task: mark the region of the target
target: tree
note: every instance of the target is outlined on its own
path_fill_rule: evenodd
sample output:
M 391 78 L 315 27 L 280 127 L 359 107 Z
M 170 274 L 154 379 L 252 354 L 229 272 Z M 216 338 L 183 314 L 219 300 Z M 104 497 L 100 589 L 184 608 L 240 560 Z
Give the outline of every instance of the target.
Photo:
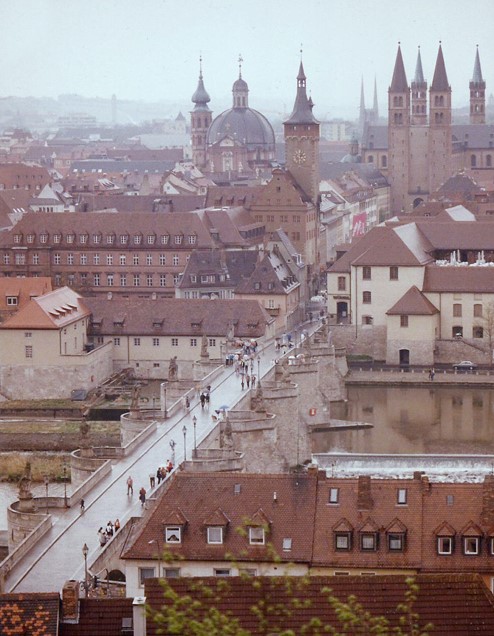
M 483 309 L 481 322 L 481 326 L 484 332 L 487 336 L 489 352 L 489 364 L 492 364 L 493 358 L 494 329 L 494 302 L 489 302 Z

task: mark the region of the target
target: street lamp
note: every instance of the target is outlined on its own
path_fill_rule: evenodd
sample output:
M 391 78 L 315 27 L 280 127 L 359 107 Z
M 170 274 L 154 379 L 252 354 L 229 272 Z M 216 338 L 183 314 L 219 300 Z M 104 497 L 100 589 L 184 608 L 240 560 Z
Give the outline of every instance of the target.
M 183 434 L 184 438 L 184 463 L 186 460 L 186 439 L 187 429 L 185 425 L 184 425 L 182 429 Z
M 167 383 L 168 382 L 164 381 L 160 384 L 160 396 L 161 408 L 163 419 L 166 419 L 167 415 Z
M 169 443 L 172 453 L 172 461 L 171 459 L 173 466 L 175 463 L 175 448 L 176 444 L 174 440 L 172 438 Z
M 82 548 L 82 551 L 84 559 L 85 574 L 84 583 L 85 596 L 87 599 L 88 595 L 88 590 L 87 569 L 87 558 L 89 550 L 89 549 L 86 543 L 85 542 Z
M 64 491 L 64 507 L 66 508 L 68 507 L 67 494 L 67 465 L 65 460 L 64 459 L 63 467 L 63 471 Z
M 45 476 L 44 479 L 45 488 L 46 492 L 46 514 L 48 514 L 48 490 L 49 480 L 48 476 Z
M 161 566 L 161 554 L 159 542 L 157 539 L 153 539 L 149 541 L 148 542 L 149 545 L 156 544 L 157 549 L 158 553 L 158 578 L 160 578 Z
M 257 366 L 258 373 L 257 375 L 258 383 L 260 386 L 261 381 L 260 370 L 260 364 L 261 360 L 260 355 L 258 355 L 257 360 Z
M 196 435 L 196 431 L 197 419 L 195 415 L 194 415 L 192 419 L 194 436 L 194 446 L 193 457 L 196 458 L 197 458 L 197 450 Z

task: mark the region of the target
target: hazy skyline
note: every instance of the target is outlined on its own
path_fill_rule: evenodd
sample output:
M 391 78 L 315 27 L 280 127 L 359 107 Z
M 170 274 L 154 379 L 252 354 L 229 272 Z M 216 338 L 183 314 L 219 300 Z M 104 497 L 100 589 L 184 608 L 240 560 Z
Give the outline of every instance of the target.
M 364 77 L 367 108 L 372 105 L 374 76 L 377 80 L 380 113 L 385 114 L 387 94 L 399 40 L 401 44 L 408 80 L 412 81 L 419 44 L 426 79 L 430 86 L 439 43 L 441 39 L 455 108 L 468 104 L 468 83 L 472 77 L 476 45 L 479 45 L 483 76 L 487 83 L 487 94 L 494 93 L 494 67 L 492 35 L 494 4 L 491 0 L 477 0 L 474 5 L 456 0 L 418 0 L 408 3 L 391 0 L 304 0 L 204 0 L 142 0 L 136 3 L 129 0 L 1 0 L 3 22 L 0 56 L 2 62 L 0 97 L 14 96 L 55 97 L 63 93 L 77 93 L 84 96 L 110 98 L 114 92 L 119 99 L 172 100 L 191 108 L 190 98 L 197 85 L 200 54 L 203 59 L 204 82 L 211 97 L 210 107 L 216 113 L 230 104 L 232 83 L 238 76 L 238 55 L 243 57 L 242 75 L 249 85 L 250 106 L 255 108 L 268 102 L 281 112 L 292 110 L 301 45 L 308 89 L 315 103 L 316 117 L 357 117 L 361 82 Z

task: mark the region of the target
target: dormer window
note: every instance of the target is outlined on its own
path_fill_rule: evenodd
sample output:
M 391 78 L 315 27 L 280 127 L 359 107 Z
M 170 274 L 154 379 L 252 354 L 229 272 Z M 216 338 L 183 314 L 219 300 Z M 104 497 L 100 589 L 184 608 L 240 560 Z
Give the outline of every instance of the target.
M 473 537 L 463 536 L 463 551 L 465 555 L 477 555 L 480 553 L 480 549 L 481 537 Z
M 61 241 L 61 234 L 57 233 L 53 235 L 53 240 L 54 244 L 59 244 Z
M 35 237 L 35 235 L 31 233 L 27 235 L 27 243 L 31 244 L 34 243 Z
M 168 245 L 169 243 L 169 238 L 170 238 L 168 234 L 161 236 L 160 241 L 162 245 Z
M 7 302 L 7 306 L 17 306 L 18 304 L 18 297 L 16 296 L 7 296 L 6 300 Z
M 335 548 L 336 551 L 349 551 L 351 548 L 351 532 L 334 532 Z
M 176 235 L 175 235 L 174 239 L 174 243 L 178 245 L 182 244 L 183 238 L 184 237 L 180 234 Z
M 391 552 L 401 552 L 404 550 L 405 542 L 405 533 L 387 533 L 388 549 Z
M 124 234 L 120 236 L 120 244 L 125 245 L 129 244 L 128 243 L 128 240 L 129 238 L 127 234 Z
M 438 536 L 437 539 L 437 551 L 439 555 L 452 555 L 454 548 L 454 538 L 450 537 Z
M 72 244 L 74 241 L 75 235 L 72 233 L 70 233 L 66 235 L 66 240 L 67 244 Z M 46 235 L 42 235 L 40 237 L 40 242 L 43 243 L 47 241 L 42 239 L 45 236 L 47 240 L 47 236 Z
M 197 242 L 197 236 L 195 235 L 189 235 L 188 238 L 188 243 L 191 245 L 195 245 Z
M 332 504 L 338 504 L 339 502 L 339 488 L 330 488 L 329 495 L 329 503 Z
M 376 551 L 378 544 L 378 532 L 361 532 L 360 535 L 360 546 L 362 551 Z
M 181 543 L 181 526 L 167 526 L 165 529 L 165 543 Z
M 92 239 L 94 244 L 100 244 L 101 240 L 101 235 L 99 234 L 93 234 Z
M 249 543 L 252 545 L 265 545 L 265 531 L 263 527 L 256 526 L 249 528 Z
M 113 234 L 108 234 L 106 238 L 106 242 L 109 246 L 110 245 L 114 244 L 115 240 L 115 235 Z
M 259 282 L 255 282 L 254 285 L 254 289 L 256 290 L 260 290 L 261 288 L 261 283 Z
M 399 488 L 397 491 L 397 504 L 400 505 L 406 505 L 407 503 L 407 489 L 405 488 Z
M 80 244 L 86 244 L 88 240 L 88 235 L 86 234 L 83 234 L 79 235 L 79 240 Z
M 40 243 L 45 244 L 47 243 L 48 239 L 48 234 L 46 233 L 42 233 L 40 236 Z
M 223 544 L 223 527 L 213 526 L 207 528 L 207 540 L 208 544 Z
M 147 244 L 150 245 L 154 245 L 155 241 L 155 235 L 153 234 L 151 234 L 147 236 Z

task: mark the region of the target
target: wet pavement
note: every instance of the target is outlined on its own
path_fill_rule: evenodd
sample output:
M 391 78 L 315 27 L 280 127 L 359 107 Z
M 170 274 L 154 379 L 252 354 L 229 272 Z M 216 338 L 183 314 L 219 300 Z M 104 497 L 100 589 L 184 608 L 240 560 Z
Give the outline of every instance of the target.
M 105 526 L 110 518 L 113 522 L 117 517 L 123 526 L 130 517 L 140 516 L 142 511 L 138 496 L 139 489 L 144 486 L 149 497 L 153 492 L 150 488 L 149 476 L 156 473 L 157 467 L 165 465 L 166 460 L 172 458 L 170 440 L 175 442 L 175 467 L 184 460 L 184 452 L 190 460 L 194 446 L 193 415 L 197 418 L 196 433 L 197 447 L 216 425 L 211 416 L 215 408 L 225 404 L 232 408 L 245 396 L 246 390 L 241 389 L 240 380 L 235 374 L 233 367 L 223 367 L 222 373 L 212 384 L 210 409 L 201 409 L 200 402 L 195 398 L 188 413 L 182 411 L 159 423 L 155 433 L 130 456 L 114 463 L 110 474 L 99 483 L 85 498 L 86 510 L 81 514 L 78 505 L 53 518 L 53 527 L 24 558 L 11 571 L 6 581 L 5 591 L 26 592 L 59 592 L 67 579 L 81 580 L 84 576 L 82 548 L 85 542 L 89 546 L 88 564 L 90 565 L 100 550 L 97 532 L 100 526 Z M 274 342 L 260 352 L 260 373 L 261 377 L 274 365 Z M 126 481 L 130 474 L 134 480 L 134 495 L 128 498 Z M 187 431 L 185 437 L 182 430 L 185 424 Z M 257 373 L 257 362 L 253 372 Z

